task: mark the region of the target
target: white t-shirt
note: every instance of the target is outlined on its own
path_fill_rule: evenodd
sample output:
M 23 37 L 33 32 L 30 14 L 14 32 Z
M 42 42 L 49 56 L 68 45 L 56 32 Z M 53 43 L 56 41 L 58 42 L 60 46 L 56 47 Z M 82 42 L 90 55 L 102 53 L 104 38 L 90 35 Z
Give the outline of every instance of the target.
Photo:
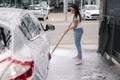
M 80 21 L 80 17 L 79 16 L 75 17 L 73 19 L 73 23 L 74 21 L 74 20 L 78 20 L 78 24 L 76 28 L 82 28 L 81 22 Z

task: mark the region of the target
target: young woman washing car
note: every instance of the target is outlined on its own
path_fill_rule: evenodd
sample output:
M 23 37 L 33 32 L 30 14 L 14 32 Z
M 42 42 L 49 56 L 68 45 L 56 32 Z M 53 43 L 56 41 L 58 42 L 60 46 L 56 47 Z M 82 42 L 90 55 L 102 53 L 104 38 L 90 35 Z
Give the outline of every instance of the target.
M 80 41 L 81 43 L 81 38 L 83 34 L 83 29 L 81 24 L 82 18 L 80 13 L 79 10 L 78 6 L 74 4 L 72 4 L 71 7 L 71 12 L 74 16 L 73 17 L 72 26 L 71 24 L 70 29 L 69 27 L 66 31 L 66 33 L 71 30 L 75 31 L 74 32 L 74 37 L 75 45 L 77 49 L 78 54 L 77 55 L 77 56 L 73 58 L 76 59 L 76 63 L 74 63 L 78 65 L 82 63 L 82 52 L 81 45 Z

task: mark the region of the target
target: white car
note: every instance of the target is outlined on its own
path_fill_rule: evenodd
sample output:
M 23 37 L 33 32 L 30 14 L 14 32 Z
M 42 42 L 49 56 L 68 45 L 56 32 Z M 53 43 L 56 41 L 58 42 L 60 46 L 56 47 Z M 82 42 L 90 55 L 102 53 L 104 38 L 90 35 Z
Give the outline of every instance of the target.
M 31 14 L 32 14 L 40 20 L 40 19 L 44 20 L 48 19 L 49 10 L 46 8 L 42 7 L 39 5 L 30 5 L 28 9 Z
M 46 32 L 49 30 L 53 30 L 55 29 L 53 25 L 46 25 L 46 28 L 44 28 L 37 18 L 36 18 L 30 14 L 25 10 L 20 9 L 8 8 L 0 8 L 0 80 L 46 80 L 47 75 L 48 71 L 49 62 L 50 56 L 50 49 L 48 41 L 46 36 Z
M 83 8 L 82 13 L 83 13 L 82 15 L 83 19 L 86 19 L 84 20 L 89 19 L 99 19 L 99 10 L 97 6 L 95 5 L 85 5 Z

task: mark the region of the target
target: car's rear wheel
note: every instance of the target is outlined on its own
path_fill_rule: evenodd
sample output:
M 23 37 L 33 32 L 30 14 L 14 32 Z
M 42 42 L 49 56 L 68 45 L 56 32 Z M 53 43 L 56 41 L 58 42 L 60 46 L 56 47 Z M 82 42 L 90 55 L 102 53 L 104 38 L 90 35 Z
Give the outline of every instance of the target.
M 86 20 L 85 14 L 83 17 L 83 20 Z
M 45 18 L 48 19 L 48 16 Z

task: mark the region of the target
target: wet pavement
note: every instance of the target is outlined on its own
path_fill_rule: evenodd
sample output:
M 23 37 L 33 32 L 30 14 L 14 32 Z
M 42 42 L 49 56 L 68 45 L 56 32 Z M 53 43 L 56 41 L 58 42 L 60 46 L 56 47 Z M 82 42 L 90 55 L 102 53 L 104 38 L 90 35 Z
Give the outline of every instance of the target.
M 76 56 L 76 52 L 77 54 L 74 44 L 73 35 L 73 31 L 70 31 L 68 34 L 67 33 L 57 49 L 55 51 L 50 62 L 49 69 L 48 77 L 47 80 L 120 80 L 120 67 L 114 64 L 107 60 L 102 56 L 100 54 L 96 53 L 98 42 L 98 35 L 99 25 L 99 21 L 83 21 L 82 23 L 84 30 L 84 32 L 81 43 L 82 44 L 83 52 L 83 64 L 81 65 L 75 65 L 75 60 L 73 60 L 73 57 Z M 57 22 L 53 23 L 52 23 L 56 28 L 57 29 L 49 34 L 50 38 L 50 40 L 49 40 L 51 44 L 50 45 L 54 45 L 57 44 L 58 41 L 66 28 L 69 24 L 70 23 L 63 22 L 55 23 Z M 51 50 L 53 50 L 53 46 L 51 48 Z M 50 23 L 51 25 L 51 22 L 47 22 Z
M 83 46 L 83 64 L 79 65 L 75 65 L 75 60 L 72 58 L 76 55 L 76 51 L 74 47 L 75 46 L 70 46 L 70 45 L 68 46 L 60 46 L 57 48 L 52 56 L 52 58 L 50 62 L 49 71 L 47 80 L 120 80 L 120 66 L 116 65 L 115 65 L 108 60 L 102 56 L 100 54 L 96 53 L 96 49 L 92 48 L 89 45 L 88 48 L 84 45 Z

